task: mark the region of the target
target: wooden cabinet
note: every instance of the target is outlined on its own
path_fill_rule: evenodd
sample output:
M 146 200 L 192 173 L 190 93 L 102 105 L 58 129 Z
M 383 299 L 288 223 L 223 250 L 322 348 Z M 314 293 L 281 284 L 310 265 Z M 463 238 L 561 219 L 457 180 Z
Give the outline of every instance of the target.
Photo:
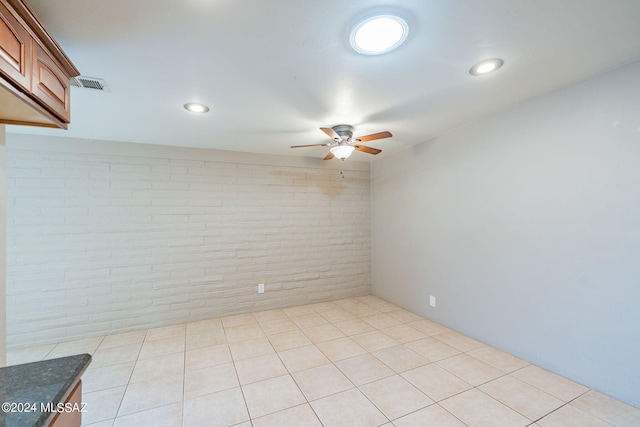
M 31 36 L 18 19 L 16 19 L 10 9 L 4 4 L 0 2 L 0 68 L 6 78 L 11 80 L 13 84 L 17 85 L 24 89 L 30 89 L 30 84 L 31 72 L 30 67 L 31 61 L 31 49 L 32 45 Z
M 70 120 L 70 78 L 79 75 L 78 71 L 40 22 L 28 5 L 22 0 L 0 0 L 0 123 L 66 128 Z
M 79 380 L 65 402 L 71 410 L 59 412 L 50 423 L 48 427 L 81 427 L 81 423 L 82 415 L 80 411 L 76 410 L 78 408 L 82 408 L 82 384 Z

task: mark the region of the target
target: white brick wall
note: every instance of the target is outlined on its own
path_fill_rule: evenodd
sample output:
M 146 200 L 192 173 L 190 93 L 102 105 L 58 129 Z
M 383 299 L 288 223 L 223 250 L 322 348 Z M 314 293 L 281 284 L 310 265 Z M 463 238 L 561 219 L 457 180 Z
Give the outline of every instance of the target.
M 21 347 L 267 309 L 370 294 L 369 171 L 363 166 L 345 172 L 346 178 L 341 180 L 338 170 L 317 162 L 275 159 L 271 156 L 252 156 L 227 155 L 188 149 L 172 150 L 116 144 L 133 155 L 122 155 L 99 149 L 75 151 L 62 143 L 58 151 L 53 137 L 44 151 L 20 142 L 28 137 L 8 137 L 7 162 L 7 339 L 9 348 Z M 266 283 L 266 294 L 257 294 L 257 283 Z

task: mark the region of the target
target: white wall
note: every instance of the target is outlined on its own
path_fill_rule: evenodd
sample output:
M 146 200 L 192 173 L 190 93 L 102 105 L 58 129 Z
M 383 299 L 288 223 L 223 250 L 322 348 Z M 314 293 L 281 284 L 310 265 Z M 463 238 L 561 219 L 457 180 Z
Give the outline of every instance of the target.
M 340 178 L 338 162 L 111 142 L 83 141 L 9 134 L 7 153 L 7 269 L 8 343 L 10 348 L 104 334 L 366 294 L 370 294 L 369 164 L 346 162 L 345 179 Z M 266 294 L 257 294 L 257 283 L 266 283 Z
M 635 63 L 499 113 L 372 164 L 372 293 L 440 322 L 448 326 L 636 406 L 640 404 L 640 63 Z M 428 307 L 429 294 L 437 297 L 437 308 Z

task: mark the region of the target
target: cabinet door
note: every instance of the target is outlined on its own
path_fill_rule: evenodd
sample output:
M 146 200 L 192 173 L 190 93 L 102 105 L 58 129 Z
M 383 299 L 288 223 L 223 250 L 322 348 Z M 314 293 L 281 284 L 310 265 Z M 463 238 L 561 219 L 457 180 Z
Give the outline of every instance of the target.
M 40 100 L 64 121 L 68 123 L 70 120 L 70 80 L 57 64 L 43 48 L 38 43 L 34 43 L 34 49 L 33 72 L 31 90 L 34 96 Z
M 12 82 L 28 91 L 30 88 L 30 83 L 31 69 L 30 71 L 32 39 L 29 33 L 6 6 L 4 2 L 0 1 L 0 74 Z

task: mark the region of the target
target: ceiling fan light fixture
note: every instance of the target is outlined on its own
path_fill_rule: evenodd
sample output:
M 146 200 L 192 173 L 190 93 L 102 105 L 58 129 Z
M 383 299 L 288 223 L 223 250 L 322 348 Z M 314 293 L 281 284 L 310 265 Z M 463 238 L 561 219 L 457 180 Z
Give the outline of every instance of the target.
M 205 113 L 209 111 L 209 107 L 203 104 L 199 103 L 191 102 L 193 103 L 188 103 L 184 104 L 184 108 L 189 111 L 195 113 Z
M 352 154 L 355 149 L 356 148 L 350 145 L 339 145 L 334 147 L 333 146 L 330 150 L 330 151 L 335 157 L 341 160 L 345 160 L 347 158 Z
M 409 28 L 405 20 L 395 15 L 382 14 L 368 17 L 359 21 L 353 28 L 350 35 L 350 41 L 351 45 L 356 52 L 367 55 L 376 55 L 386 53 L 397 48 L 406 40 Z
M 473 66 L 469 71 L 470 74 L 476 76 L 487 74 L 496 71 L 501 68 L 504 63 L 502 59 L 498 58 L 495 58 L 482 61 Z

